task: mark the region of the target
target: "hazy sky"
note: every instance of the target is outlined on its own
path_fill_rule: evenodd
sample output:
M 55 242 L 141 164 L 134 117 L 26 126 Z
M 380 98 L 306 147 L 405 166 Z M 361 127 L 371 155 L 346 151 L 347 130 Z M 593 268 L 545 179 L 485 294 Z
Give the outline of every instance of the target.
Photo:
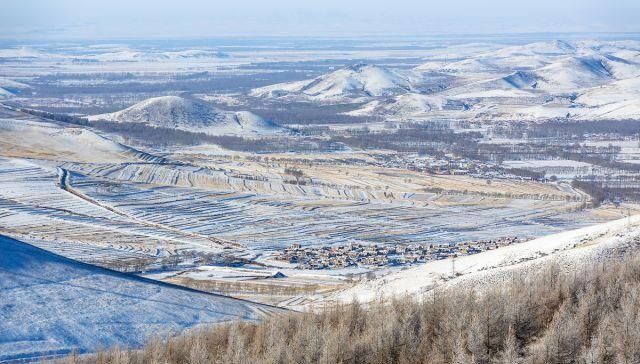
M 122 38 L 139 39 L 162 38 L 217 37 L 240 35 L 257 36 L 319 36 L 396 35 L 465 34 L 527 32 L 640 32 L 640 0 L 441 0 L 437 1 L 401 0 L 176 0 L 0 0 L 0 37 L 7 39 L 36 39 L 59 38 L 116 39 Z

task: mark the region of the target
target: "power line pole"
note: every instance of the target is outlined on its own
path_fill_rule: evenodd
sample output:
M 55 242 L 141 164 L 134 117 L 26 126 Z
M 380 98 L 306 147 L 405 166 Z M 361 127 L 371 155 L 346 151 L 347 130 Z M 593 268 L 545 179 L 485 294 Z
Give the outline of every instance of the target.
M 452 257 L 452 276 L 454 277 L 456 276 L 455 267 L 455 261 L 456 257 L 454 254 Z

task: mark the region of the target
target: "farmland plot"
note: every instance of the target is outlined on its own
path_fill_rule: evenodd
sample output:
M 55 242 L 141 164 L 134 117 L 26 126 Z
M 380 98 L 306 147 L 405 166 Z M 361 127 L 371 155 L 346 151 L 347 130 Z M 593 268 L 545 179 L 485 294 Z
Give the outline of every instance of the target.
M 8 186 L 2 190 L 2 227 L 43 240 L 88 243 L 137 254 L 167 255 L 189 249 L 218 252 L 225 248 L 250 256 L 296 243 L 304 245 L 328 245 L 354 242 L 373 243 L 448 242 L 505 236 L 516 232 L 525 237 L 531 237 L 571 226 L 586 224 L 597 218 L 586 212 L 571 212 L 579 203 L 569 204 L 565 201 L 543 201 L 523 199 L 502 199 L 451 197 L 445 202 L 442 197 L 432 196 L 439 203 L 422 203 L 405 199 L 394 200 L 345 198 L 339 199 L 330 196 L 281 193 L 234 189 L 240 179 L 223 178 L 224 172 L 203 171 L 189 167 L 141 164 L 108 165 L 64 164 L 59 168 L 46 164 L 14 159 L 4 159 L 0 165 L 3 173 L 0 182 Z M 464 220 L 452 218 L 456 216 L 465 216 Z M 287 184 L 285 189 L 298 187 Z M 186 187 L 190 183 L 197 187 Z

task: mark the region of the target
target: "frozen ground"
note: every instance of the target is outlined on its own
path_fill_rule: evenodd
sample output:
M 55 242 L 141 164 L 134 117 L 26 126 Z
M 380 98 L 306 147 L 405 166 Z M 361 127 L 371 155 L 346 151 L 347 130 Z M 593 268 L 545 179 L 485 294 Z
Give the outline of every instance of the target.
M 59 256 L 5 236 L 0 237 L 0 361 L 37 360 L 67 354 L 76 349 L 81 353 L 115 345 L 136 347 L 141 345 L 152 336 L 170 334 L 198 326 L 238 320 L 255 320 L 278 311 L 271 307 L 217 295 L 208 294 L 112 271 L 81 263 Z

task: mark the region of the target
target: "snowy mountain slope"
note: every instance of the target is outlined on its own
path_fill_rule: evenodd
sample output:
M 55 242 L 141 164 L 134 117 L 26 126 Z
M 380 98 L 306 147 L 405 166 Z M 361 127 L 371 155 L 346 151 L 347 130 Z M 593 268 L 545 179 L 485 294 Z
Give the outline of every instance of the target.
M 356 116 L 378 115 L 407 117 L 414 116 L 422 116 L 435 111 L 457 111 L 468 110 L 477 99 L 486 99 L 490 102 L 495 102 L 500 99 L 523 99 L 541 97 L 534 91 L 537 80 L 530 72 L 522 71 L 517 71 L 506 76 L 476 81 L 471 81 L 460 86 L 449 88 L 437 93 L 427 95 L 423 94 L 409 93 L 384 100 L 375 100 L 356 110 L 352 111 L 346 114 Z
M 576 48 L 570 44 L 560 40 L 548 42 L 539 42 L 523 45 L 504 47 L 478 53 L 470 56 L 468 55 L 464 59 L 443 64 L 426 63 L 420 66 L 416 67 L 415 71 L 435 71 L 454 74 L 466 78 L 473 78 L 479 75 L 484 75 L 534 69 L 543 67 L 551 63 L 559 57 L 563 57 L 576 54 Z
M 626 79 L 640 76 L 640 57 L 637 58 L 628 56 L 628 58 L 624 58 L 609 54 L 602 58 L 602 63 L 613 76 L 618 80 Z
M 480 87 L 485 90 L 494 89 L 540 89 L 550 93 L 574 92 L 586 88 L 602 85 L 617 80 L 611 71 L 613 67 L 612 63 L 618 63 L 597 55 L 590 56 L 572 56 L 559 59 L 540 68 L 530 70 L 524 69 L 519 69 L 510 73 L 506 76 L 484 80 L 466 85 L 460 88 Z
M 397 71 L 375 65 L 357 64 L 320 76 L 314 79 L 295 82 L 278 84 L 259 88 L 252 90 L 250 94 L 256 97 L 290 97 L 304 99 L 312 101 L 326 101 L 349 98 L 385 96 L 404 93 L 409 91 L 411 87 L 408 77 Z
M 636 77 L 612 82 L 605 85 L 587 89 L 581 92 L 577 98 L 569 103 L 560 104 L 551 102 L 546 104 L 535 106 L 522 108 L 517 111 L 518 117 L 525 118 L 542 119 L 546 118 L 565 117 L 567 114 L 571 118 L 578 120 L 592 120 L 596 119 L 605 120 L 636 119 L 640 119 L 640 78 Z
M 536 93 L 531 92 L 536 89 L 539 79 L 533 71 L 516 71 L 503 76 L 475 81 L 466 83 L 460 86 L 451 88 L 440 93 L 452 99 L 483 98 L 504 98 L 527 97 L 535 97 Z
M 495 117 L 506 120 L 539 120 L 549 118 L 572 118 L 577 119 L 614 117 L 621 118 L 640 118 L 631 100 L 640 95 L 636 89 L 623 90 L 619 98 L 614 92 L 619 86 L 618 82 L 640 77 L 640 41 L 570 41 L 557 40 L 512 46 L 482 47 L 476 52 L 456 52 L 455 47 L 444 48 L 425 57 L 425 63 L 410 70 L 399 71 L 370 65 L 355 65 L 309 80 L 275 85 L 254 89 L 251 96 L 283 99 L 289 101 L 307 101 L 333 103 L 366 103 L 361 107 L 345 114 L 365 116 L 370 115 L 408 118 L 412 117 L 467 118 L 479 119 Z M 601 86 L 610 93 L 608 102 L 583 102 Z M 625 102 L 618 105 L 607 105 L 615 102 Z M 606 108 L 598 109 L 607 104 Z
M 432 63 L 413 69 L 417 73 L 423 72 L 426 77 L 444 73 L 454 75 L 458 79 L 445 87 L 429 94 L 430 98 L 445 100 L 448 105 L 464 105 L 465 112 L 461 113 L 459 107 L 440 108 L 422 104 L 416 100 L 406 101 L 397 96 L 392 100 L 376 100 L 349 114 L 356 115 L 379 115 L 391 117 L 423 117 L 429 115 L 440 117 L 484 119 L 491 118 L 506 120 L 540 120 L 552 118 L 593 119 L 640 119 L 636 100 L 640 98 L 640 87 L 637 80 L 640 76 L 640 63 L 636 58 L 639 52 L 629 49 L 624 49 L 622 45 L 608 46 L 601 42 L 574 45 L 561 41 L 503 48 L 498 50 L 480 54 L 471 58 L 443 65 Z M 537 64 L 541 67 L 530 67 Z
M 471 74 L 475 74 L 480 73 L 480 74 L 493 73 L 499 71 L 500 66 L 494 64 L 494 60 L 485 58 L 471 58 L 443 65 L 438 71 L 446 73 L 451 73 L 458 74 L 463 77 L 467 77 Z M 423 67 L 418 69 L 425 69 Z
M 419 66 L 414 69 L 415 72 L 437 72 L 454 75 L 463 79 L 476 80 L 488 77 L 496 77 L 496 75 L 508 73 L 520 70 L 530 70 L 543 67 L 553 62 L 558 57 L 551 57 L 536 55 L 529 56 L 497 57 L 490 54 L 475 56 L 471 58 L 444 64 L 427 63 Z
M 534 77 L 539 78 L 536 87 L 551 92 L 575 91 L 581 89 L 602 85 L 615 80 L 614 76 L 607 67 L 603 58 L 596 56 L 571 56 L 563 59 L 544 67 L 534 71 Z
M 522 71 L 516 71 L 506 76 L 495 80 L 495 84 L 494 88 L 504 89 L 504 88 L 527 89 L 531 89 L 535 88 L 537 80 L 536 76 L 532 72 Z M 486 82 L 486 87 L 491 87 L 491 82 Z
M 118 345 L 135 347 L 141 345 L 152 336 L 178 332 L 199 325 L 219 323 L 232 320 L 258 320 L 266 313 L 277 312 L 275 308 L 235 299 L 186 289 L 108 270 L 70 260 L 7 237 L 0 236 L 0 331 L 0 362 L 22 359 L 32 360 L 49 356 L 67 354 L 75 348 L 82 352 L 90 352 L 98 348 Z
M 548 236 L 522 243 L 480 253 L 456 258 L 454 267 L 451 259 L 439 260 L 392 273 L 374 280 L 359 284 L 342 292 L 331 298 L 340 301 L 350 301 L 355 297 L 362 301 L 370 301 L 382 296 L 390 297 L 405 294 L 419 295 L 429 291 L 436 285 L 448 284 L 446 285 L 464 284 L 469 281 L 473 281 L 476 288 L 492 279 L 499 277 L 506 271 L 526 270 L 553 259 L 567 265 L 578 264 L 585 259 L 595 259 L 607 249 L 613 249 L 635 242 L 640 236 L 640 216 L 636 215 L 632 217 Z
M 640 51 L 640 41 L 636 40 L 632 40 L 627 40 L 606 41 L 594 40 L 582 40 L 575 42 L 576 47 L 580 49 L 587 49 L 601 53 L 614 54 L 620 52 L 624 53 L 631 52 L 636 52 Z M 626 58 L 624 55 L 622 58 Z
M 265 120 L 254 114 L 244 111 L 236 112 L 220 110 L 205 101 L 194 99 L 188 99 L 176 96 L 152 97 L 118 112 L 96 115 L 88 117 L 89 120 L 106 120 L 124 122 L 139 122 L 158 127 L 171 128 L 219 135 L 226 134 L 241 135 L 250 134 L 271 134 L 284 131 L 284 129 L 271 122 Z
M 574 56 L 563 58 L 538 69 L 530 70 L 517 70 L 504 76 L 473 82 L 445 91 L 446 94 L 453 95 L 462 92 L 498 90 L 541 90 L 551 94 L 569 92 L 576 92 L 582 89 L 606 84 L 617 80 L 612 70 L 620 65 L 631 68 L 631 66 L 619 61 L 612 61 L 602 56 L 592 55 L 590 56 Z M 624 74 L 631 74 L 631 70 L 624 70 Z

